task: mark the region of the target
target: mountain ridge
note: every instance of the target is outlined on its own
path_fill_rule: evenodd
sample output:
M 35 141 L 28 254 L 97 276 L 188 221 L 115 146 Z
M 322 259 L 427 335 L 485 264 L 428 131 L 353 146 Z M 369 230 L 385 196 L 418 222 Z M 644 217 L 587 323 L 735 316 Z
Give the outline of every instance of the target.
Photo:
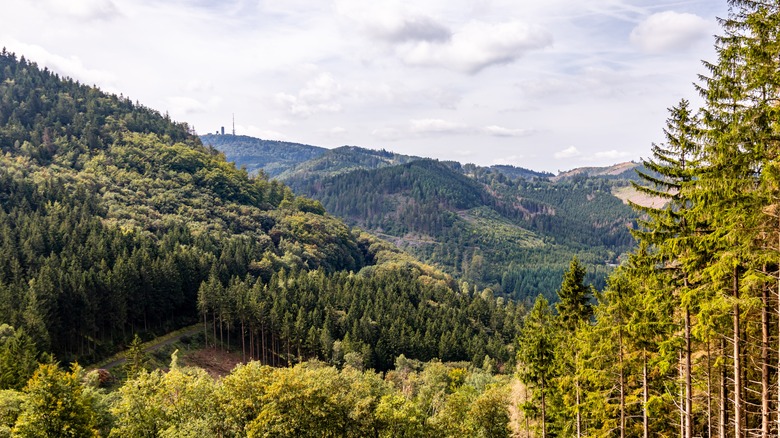
M 327 210 L 350 224 L 367 230 L 413 253 L 424 260 L 468 281 L 520 299 L 529 299 L 543 292 L 551 299 L 569 259 L 575 255 L 584 260 L 589 269 L 589 280 L 601 287 L 609 269 L 630 246 L 632 241 L 628 231 L 635 217 L 634 212 L 613 194 L 629 184 L 625 174 L 634 167 L 631 163 L 566 173 L 555 179 L 553 175 L 512 166 L 484 167 L 450 161 L 442 161 L 350 146 L 328 150 L 313 159 L 302 161 L 277 176 L 291 187 L 294 192 L 319 200 Z M 234 156 L 226 141 L 225 157 Z

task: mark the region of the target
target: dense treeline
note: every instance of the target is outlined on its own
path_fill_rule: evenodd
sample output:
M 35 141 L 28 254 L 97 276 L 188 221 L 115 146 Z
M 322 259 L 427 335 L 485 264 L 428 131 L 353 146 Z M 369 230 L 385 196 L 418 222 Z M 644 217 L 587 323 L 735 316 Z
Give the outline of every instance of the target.
M 398 244 L 421 258 L 482 287 L 491 287 L 495 292 L 529 302 L 540 293 L 553 300 L 568 260 L 577 255 L 588 268 L 588 279 L 601 288 L 614 262 L 634 245 L 629 230 L 634 213 L 610 192 L 617 182 L 599 178 L 574 178 L 554 183 L 543 179 L 511 179 L 499 170 L 432 160 L 417 160 L 405 164 L 374 169 L 361 169 L 330 176 L 328 167 L 323 174 L 311 173 L 291 181 L 294 191 L 320 200 L 329 212 Z
M 510 418 L 511 388 L 508 376 L 495 376 L 489 370 L 460 363 L 422 362 L 399 356 L 395 362 L 395 369 L 384 376 L 373 371 L 362 371 L 359 365 L 347 364 L 341 369 L 313 361 L 286 368 L 273 368 L 255 361 L 237 367 L 228 375 L 216 381 L 201 369 L 179 366 L 175 355 L 168 372 L 139 370 L 115 391 L 107 392 L 99 387 L 99 373 L 86 373 L 77 366 L 66 372 L 53 365 L 41 365 L 22 391 L 0 391 L 0 436 L 28 436 L 193 437 L 429 437 L 475 437 L 506 438 L 512 433 Z
M 778 202 L 780 195 L 777 91 L 780 87 L 780 3 L 731 0 L 729 16 L 721 21 L 724 34 L 716 38 L 717 61 L 703 63 L 707 69 L 698 86 L 705 104 L 698 112 L 685 99 L 669 110 L 664 144 L 654 145 L 652 158 L 644 163 L 648 170 L 635 187 L 643 192 L 669 200 L 664 208 L 640 208 L 644 216 L 636 233 L 639 247 L 609 281 L 607 290 L 598 296 L 594 319 L 584 318 L 575 326 L 562 323 L 563 311 L 555 315 L 548 303 L 540 298 L 527 318 L 521 337 L 521 376 L 531 387 L 532 397 L 525 411 L 540 436 L 658 436 L 763 437 L 778 436 L 780 416 L 780 349 L 780 289 L 780 234 Z
M 226 287 L 214 276 L 201 286 L 197 300 L 204 323 L 204 335 L 211 336 L 223 346 L 230 345 L 232 328 L 234 347 L 240 347 L 245 358 L 261 359 L 265 363 L 288 365 L 305 359 L 318 358 L 340 366 L 346 354 L 358 354 L 364 366 L 380 370 L 390 369 L 395 358 L 402 353 L 426 361 L 436 358 L 447 361 L 465 360 L 480 365 L 488 356 L 510 371 L 514 362 L 514 350 L 512 346 L 524 310 L 511 302 L 496 301 L 489 292 L 475 295 L 476 290 L 454 294 L 445 281 L 427 275 L 411 263 L 392 267 L 385 265 L 369 268 L 358 275 L 343 272 L 327 276 L 322 270 L 287 274 L 284 270 L 274 274 L 269 281 L 233 278 Z
M 171 122 L 166 116 L 48 72 L 3 51 L 0 84 L 3 118 L 0 171 L 0 363 L 8 364 L 18 357 L 18 365 L 0 372 L 0 388 L 19 388 L 50 352 L 59 360 L 89 362 L 105 356 L 125 345 L 135 333 L 162 333 L 199 320 L 200 315 L 211 319 L 224 346 L 242 344 L 245 354 L 280 366 L 316 357 L 337 363 L 348 353 L 361 354 L 366 364 L 386 370 L 398 354 L 429 360 L 434 357 L 482 363 L 487 355 L 502 364 L 514 362 L 511 345 L 521 308 L 492 297 L 418 262 L 377 239 L 352 230 L 327 214 L 319 202 L 296 196 L 281 183 L 237 169 L 214 150 L 203 147 L 184 125 Z M 36 108 L 34 117 L 25 108 Z

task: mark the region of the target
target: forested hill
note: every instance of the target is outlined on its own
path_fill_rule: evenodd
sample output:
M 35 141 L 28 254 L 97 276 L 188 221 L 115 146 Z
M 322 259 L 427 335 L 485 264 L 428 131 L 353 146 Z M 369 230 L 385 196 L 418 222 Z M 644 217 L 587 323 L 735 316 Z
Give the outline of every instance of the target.
M 261 170 L 270 177 L 274 177 L 290 169 L 303 162 L 315 159 L 329 150 L 320 147 L 279 141 L 263 140 L 248 136 L 234 135 L 223 135 L 209 134 L 201 136 L 203 144 L 211 146 L 224 153 L 228 161 L 234 162 L 239 166 L 245 167 L 250 174 L 255 174 Z
M 556 178 L 549 174 L 511 166 L 484 167 L 437 161 L 354 147 L 343 147 L 328 151 L 313 159 L 300 163 L 277 176 L 299 194 L 320 200 L 329 212 L 396 244 L 423 259 L 469 282 L 521 300 L 531 300 L 540 293 L 553 300 L 569 260 L 576 254 L 588 268 L 588 281 L 601 288 L 610 269 L 634 244 L 629 232 L 636 216 L 635 212 L 614 195 L 630 196 L 630 185 L 637 163 L 627 163 L 607 168 L 589 168 L 565 173 Z M 221 136 L 227 152 L 235 149 L 229 145 L 230 136 Z
M 293 195 L 289 188 L 262 175 L 255 177 L 225 161 L 223 155 L 203 145 L 187 126 L 122 96 L 110 95 L 55 74 L 4 51 L 0 55 L 0 333 L 0 388 L 21 387 L 43 353 L 53 353 L 58 360 L 89 362 L 119 349 L 136 333 L 159 333 L 204 319 L 229 344 L 246 346 L 246 355 L 283 365 L 311 357 L 336 362 L 351 352 L 367 365 L 386 370 L 400 353 L 425 361 L 434 357 L 482 362 L 487 355 L 503 363 L 514 360 L 506 346 L 514 339 L 520 308 L 454 282 L 450 276 L 423 264 L 383 242 L 349 228 L 341 221 L 327 214 L 319 202 Z

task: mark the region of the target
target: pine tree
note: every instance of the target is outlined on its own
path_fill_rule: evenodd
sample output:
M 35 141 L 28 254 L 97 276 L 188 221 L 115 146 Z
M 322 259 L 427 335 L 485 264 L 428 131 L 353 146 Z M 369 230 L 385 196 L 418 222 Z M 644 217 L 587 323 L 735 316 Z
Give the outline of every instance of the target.
M 571 261 L 568 271 L 565 272 L 561 287 L 558 292 L 559 301 L 556 305 L 556 309 L 560 320 L 564 328 L 572 334 L 581 322 L 587 321 L 593 316 L 592 302 L 593 293 L 592 288 L 584 284 L 586 272 L 584 268 L 576 256 Z
M 553 391 L 553 381 L 556 375 L 555 352 L 559 337 L 556 331 L 556 319 L 546 299 L 540 294 L 525 320 L 525 324 L 519 336 L 518 359 L 520 366 L 520 379 L 533 387 L 533 393 L 534 399 L 539 401 L 538 416 L 541 426 L 540 430 L 542 438 L 546 438 L 548 431 L 548 416 L 547 409 L 548 397 Z M 537 406 L 526 406 L 526 415 L 530 417 Z
M 680 368 L 684 371 L 684 403 L 680 406 L 684 422 L 682 437 L 693 437 L 692 402 L 693 389 L 692 384 L 691 294 L 690 273 L 692 267 L 700 267 L 699 255 L 694 249 L 695 230 L 698 225 L 691 212 L 693 205 L 690 193 L 691 188 L 701 167 L 700 123 L 690 109 L 688 101 L 683 99 L 677 106 L 669 109 L 670 116 L 667 120 L 665 131 L 666 145 L 652 145 L 653 157 L 642 162 L 649 172 L 637 172 L 642 182 L 633 184 L 637 190 L 665 201 L 662 207 L 645 207 L 633 204 L 634 208 L 643 213 L 646 218 L 638 220 L 640 228 L 634 232 L 638 240 L 650 248 L 644 255 L 656 258 L 659 271 L 665 275 L 670 293 L 677 298 L 684 330 L 683 363 Z

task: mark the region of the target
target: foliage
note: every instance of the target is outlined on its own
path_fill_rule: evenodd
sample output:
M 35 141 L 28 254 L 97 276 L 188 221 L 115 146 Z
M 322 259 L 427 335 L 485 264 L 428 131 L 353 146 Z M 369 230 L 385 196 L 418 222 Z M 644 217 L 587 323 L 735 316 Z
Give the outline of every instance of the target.
M 95 414 L 88 399 L 84 395 L 83 390 L 80 384 L 81 370 L 77 365 L 73 366 L 70 372 L 61 371 L 55 364 L 42 364 L 36 371 L 24 389 L 26 396 L 20 413 L 13 430 L 13 435 L 21 437 L 81 437 L 98 436 Z

